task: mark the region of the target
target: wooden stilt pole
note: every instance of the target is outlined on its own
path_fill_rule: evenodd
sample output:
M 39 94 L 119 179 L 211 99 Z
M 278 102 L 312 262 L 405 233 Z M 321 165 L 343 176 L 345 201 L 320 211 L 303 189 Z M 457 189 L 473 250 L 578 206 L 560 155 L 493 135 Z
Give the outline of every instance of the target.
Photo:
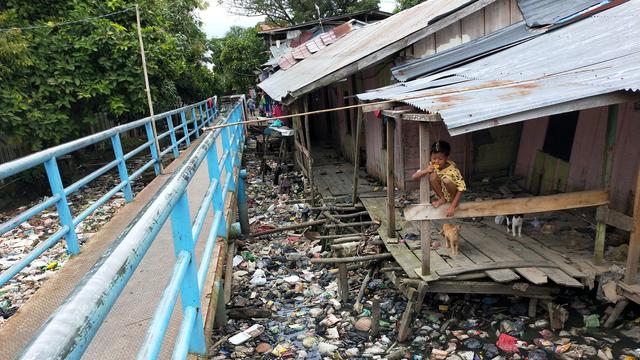
M 431 236 L 431 221 L 424 220 L 420 222 L 421 241 L 422 269 L 422 276 L 430 275 L 430 258 Z M 430 141 L 429 124 L 424 122 L 420 122 L 419 127 L 419 143 L 420 161 L 419 166 L 421 170 L 430 160 Z M 430 202 L 430 185 L 428 176 L 423 176 L 420 181 L 420 203 L 427 204 Z
M 631 231 L 628 255 L 624 280 L 625 283 L 629 285 L 633 285 L 637 283 L 638 264 L 640 256 L 640 168 L 639 166 L 636 177 L 636 184 L 634 202 L 634 209 L 633 213 L 634 221 L 634 231 Z
M 357 200 L 358 190 L 359 173 L 360 151 L 359 145 L 360 143 L 360 139 L 361 125 L 363 118 L 362 108 L 358 108 L 356 126 L 353 146 L 354 156 L 354 169 L 353 182 L 352 203 L 354 206 Z
M 310 204 L 315 207 L 315 191 L 313 175 L 313 170 L 312 165 L 313 161 L 311 155 L 310 129 L 309 126 L 309 115 L 304 115 L 304 130 L 306 141 L 306 148 L 309 154 L 307 159 L 308 169 L 309 185 L 311 193 L 311 199 Z M 308 112 L 308 98 L 305 96 L 303 105 L 304 107 L 304 112 Z
M 387 149 L 387 155 L 386 160 L 387 164 L 387 207 L 388 223 L 387 236 L 390 238 L 396 238 L 395 205 L 395 195 L 394 168 L 395 128 L 395 123 L 393 118 L 389 117 L 385 117 L 387 123 L 386 127 Z

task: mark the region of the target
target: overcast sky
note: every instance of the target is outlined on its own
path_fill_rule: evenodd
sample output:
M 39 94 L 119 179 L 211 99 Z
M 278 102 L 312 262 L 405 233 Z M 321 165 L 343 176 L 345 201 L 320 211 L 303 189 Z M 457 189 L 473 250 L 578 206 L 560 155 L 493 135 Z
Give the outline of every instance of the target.
M 201 11 L 199 15 L 203 23 L 203 29 L 208 37 L 223 37 L 230 27 L 235 25 L 245 27 L 253 26 L 264 19 L 261 17 L 248 17 L 229 14 L 223 6 L 218 4 L 218 0 L 207 0 L 209 6 L 205 11 Z M 391 12 L 395 6 L 395 0 L 380 0 L 380 4 L 381 10 Z

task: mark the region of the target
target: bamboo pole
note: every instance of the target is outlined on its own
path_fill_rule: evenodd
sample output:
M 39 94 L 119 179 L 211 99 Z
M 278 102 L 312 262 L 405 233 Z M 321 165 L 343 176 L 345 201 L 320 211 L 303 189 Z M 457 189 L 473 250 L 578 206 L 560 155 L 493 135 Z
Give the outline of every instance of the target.
M 140 18 L 139 7 L 136 3 L 135 7 L 136 13 L 137 30 L 140 48 L 140 52 L 141 56 L 145 86 L 145 91 L 147 96 L 148 104 L 150 115 L 150 119 L 152 126 L 152 130 L 155 141 L 154 142 L 154 146 L 156 147 L 156 151 L 158 155 L 158 159 L 160 174 L 162 174 L 164 170 L 161 160 L 160 156 L 161 152 L 158 138 L 154 115 L 154 111 L 150 87 L 148 77 L 145 52 L 144 47 L 141 30 L 141 23 Z

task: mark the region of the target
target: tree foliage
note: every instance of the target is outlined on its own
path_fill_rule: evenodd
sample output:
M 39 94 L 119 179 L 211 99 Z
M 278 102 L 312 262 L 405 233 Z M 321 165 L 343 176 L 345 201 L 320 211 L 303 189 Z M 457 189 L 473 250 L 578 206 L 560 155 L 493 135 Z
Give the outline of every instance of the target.
M 379 4 L 379 0 L 316 0 L 312 1 L 306 0 L 218 0 L 228 7 L 230 11 L 239 15 L 250 16 L 265 16 L 268 23 L 284 26 L 298 24 L 304 22 L 338 15 L 342 15 L 358 11 L 377 9 Z M 319 18 L 316 4 L 319 9 Z
M 410 8 L 419 4 L 427 0 L 397 0 L 397 5 L 394 11 L 394 12 L 398 12 Z
M 255 72 L 260 69 L 260 65 L 268 60 L 267 48 L 263 40 L 258 37 L 256 28 L 245 28 L 234 26 L 227 32 L 223 38 L 213 39 L 210 42 L 210 48 L 212 52 L 212 56 L 215 66 L 215 72 L 222 84 L 223 92 L 227 94 L 231 94 L 246 93 L 248 88 L 255 84 L 255 80 L 257 76 Z
M 36 28 L 0 32 L 0 130 L 2 141 L 27 143 L 35 150 L 86 134 L 87 129 L 95 119 L 95 113 L 107 112 L 121 121 L 136 119 L 147 114 L 146 101 L 134 10 L 114 15 L 61 26 L 55 24 L 76 20 L 92 18 L 124 9 L 133 9 L 134 0 L 9 0 L 0 6 L 0 29 L 40 26 Z M 202 0 L 140 0 L 140 4 L 143 36 L 154 104 L 157 112 L 212 95 L 214 90 L 213 74 L 205 68 L 204 63 L 207 41 L 198 21 L 192 14 L 194 10 L 203 6 Z

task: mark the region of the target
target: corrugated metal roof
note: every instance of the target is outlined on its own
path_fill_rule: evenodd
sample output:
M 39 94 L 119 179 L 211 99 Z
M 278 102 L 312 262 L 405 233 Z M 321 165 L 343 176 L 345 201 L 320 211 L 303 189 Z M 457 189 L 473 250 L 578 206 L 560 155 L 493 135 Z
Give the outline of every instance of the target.
M 279 71 L 258 85 L 274 99 L 280 101 L 290 93 L 298 96 L 297 92 L 306 86 L 308 92 L 310 85 L 347 66 L 355 63 L 359 60 L 391 45 L 428 26 L 429 21 L 441 15 L 450 13 L 475 1 L 471 0 L 430 0 L 383 20 L 352 31 L 331 45 L 315 53 L 286 71 Z M 317 88 L 326 84 L 317 83 Z
M 496 31 L 487 35 L 455 47 L 396 67 L 391 69 L 393 76 L 400 81 L 406 81 L 438 71 L 456 66 L 474 59 L 500 50 L 528 40 L 543 33 L 547 29 L 531 29 L 527 27 L 524 21 L 522 21 Z
M 590 8 L 599 4 L 603 5 L 610 2 L 610 0 L 522 0 L 517 1 L 519 7 L 528 26 L 534 27 L 555 24 L 575 14 Z
M 429 81 L 447 81 L 436 74 L 430 79 L 419 79 L 403 85 L 414 88 L 422 81 L 422 89 L 398 94 L 389 93 L 389 88 L 377 92 L 358 95 L 360 99 L 384 99 L 401 101 L 428 112 L 440 114 L 451 134 L 455 135 L 497 125 L 494 119 L 527 111 L 623 90 L 640 91 L 640 0 L 631 0 L 626 3 L 510 48 L 445 73 L 453 79 L 466 78 L 467 81 L 453 83 L 435 88 L 429 88 Z

